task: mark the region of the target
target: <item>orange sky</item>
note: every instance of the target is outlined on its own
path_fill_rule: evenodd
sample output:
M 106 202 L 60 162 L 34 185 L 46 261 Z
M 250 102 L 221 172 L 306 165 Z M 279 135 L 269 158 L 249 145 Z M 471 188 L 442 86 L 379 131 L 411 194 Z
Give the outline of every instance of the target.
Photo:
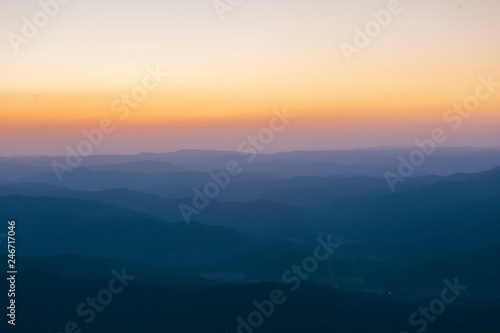
M 371 20 L 370 11 L 385 9 L 389 1 L 372 0 L 359 3 L 318 1 L 313 4 L 300 1 L 246 2 L 228 14 L 222 23 L 209 1 L 195 0 L 170 2 L 150 0 L 140 2 L 112 0 L 105 2 L 91 1 L 69 3 L 16 54 L 6 37 L 0 41 L 0 155 L 29 154 L 64 154 L 64 148 L 81 140 L 81 130 L 94 128 L 102 118 L 112 118 L 117 128 L 95 153 L 134 153 L 144 151 L 168 151 L 187 148 L 233 149 L 247 136 L 256 132 L 268 123 L 274 108 L 286 107 L 298 116 L 297 120 L 273 142 L 268 151 L 303 149 L 342 149 L 393 144 L 410 144 L 443 123 L 442 116 L 447 109 L 475 92 L 479 76 L 493 75 L 500 82 L 499 2 L 494 0 L 419 2 L 401 1 L 404 9 L 349 65 L 338 46 L 342 42 L 352 43 L 355 26 L 362 27 Z M 451 145 L 498 146 L 500 117 L 500 87 L 450 140 Z M 171 74 L 155 89 L 123 121 L 113 111 L 112 102 L 142 82 L 148 67 L 160 67 Z M 1 34 L 20 33 L 23 16 L 30 17 L 39 10 L 37 0 L 21 4 L 9 3 L 1 14 Z

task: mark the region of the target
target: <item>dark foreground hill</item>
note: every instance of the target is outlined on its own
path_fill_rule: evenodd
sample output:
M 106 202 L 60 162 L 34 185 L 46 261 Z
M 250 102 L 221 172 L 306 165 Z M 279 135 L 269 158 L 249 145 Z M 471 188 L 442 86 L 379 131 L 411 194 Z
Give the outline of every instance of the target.
M 34 271 L 27 271 L 18 280 L 18 300 L 16 332 L 22 333 L 43 332 L 64 332 L 67 326 L 80 329 L 84 332 L 103 333 L 113 332 L 182 333 L 258 332 L 273 333 L 323 333 L 338 332 L 361 333 L 377 333 L 414 331 L 407 318 L 421 306 L 426 307 L 428 303 L 405 302 L 388 297 L 354 293 L 341 293 L 306 284 L 293 293 L 288 286 L 276 284 L 260 284 L 236 286 L 226 285 L 211 287 L 163 287 L 142 284 L 132 280 L 104 306 L 97 303 L 98 311 L 85 304 L 89 298 L 96 298 L 99 292 L 108 288 L 110 279 L 90 280 L 62 278 Z M 485 333 L 498 333 L 497 319 L 499 302 L 479 301 L 465 297 L 461 301 L 447 306 L 446 311 L 433 322 L 428 324 L 426 332 L 435 333 L 449 332 L 460 333 L 480 332 Z M 282 304 L 275 305 L 273 311 L 268 308 L 269 317 L 264 316 L 257 330 L 238 330 L 238 316 L 249 322 L 249 315 L 257 309 L 253 301 L 263 304 L 274 290 L 282 291 L 281 297 L 277 298 Z M 141 272 L 124 271 L 131 278 Z M 85 313 L 81 316 L 77 314 L 77 309 Z

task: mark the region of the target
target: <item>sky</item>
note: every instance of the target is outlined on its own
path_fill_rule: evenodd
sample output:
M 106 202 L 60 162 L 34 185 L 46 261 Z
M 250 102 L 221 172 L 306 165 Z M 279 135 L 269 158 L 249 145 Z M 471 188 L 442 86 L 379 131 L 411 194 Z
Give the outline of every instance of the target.
M 235 150 L 242 141 L 267 127 L 274 116 L 273 110 L 286 107 L 297 118 L 266 147 L 266 152 L 301 150 L 349 149 L 393 145 L 412 145 L 415 140 L 429 137 L 435 128 L 442 127 L 450 131 L 448 146 L 498 147 L 500 135 L 500 87 L 455 131 L 442 119 L 447 110 L 476 92 L 480 76 L 500 81 L 500 0 L 401 0 L 399 9 L 371 40 L 368 46 L 361 48 L 347 60 L 340 45 L 355 45 L 355 27 L 363 28 L 373 20 L 372 12 L 386 10 L 394 0 L 310 0 L 241 0 L 220 0 L 219 4 L 236 4 L 222 14 L 216 10 L 212 0 L 106 0 L 73 0 L 63 6 L 32 36 L 23 35 L 24 17 L 32 23 L 42 10 L 38 1 L 0 0 L 0 156 L 25 155 L 65 155 L 67 146 L 76 146 L 84 137 L 82 131 L 98 128 L 102 119 L 111 119 L 115 129 L 93 150 L 94 154 L 160 152 L 188 149 Z M 148 68 L 160 68 L 169 75 L 121 120 L 112 103 L 142 83 Z M 47 4 L 56 0 L 40 0 Z

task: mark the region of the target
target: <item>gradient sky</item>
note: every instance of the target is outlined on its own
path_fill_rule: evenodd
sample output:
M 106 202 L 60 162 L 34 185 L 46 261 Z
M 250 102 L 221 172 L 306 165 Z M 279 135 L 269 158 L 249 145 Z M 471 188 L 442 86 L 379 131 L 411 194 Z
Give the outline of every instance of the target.
M 0 155 L 37 154 L 64 155 L 66 145 L 75 146 L 82 138 L 81 130 L 96 128 L 101 118 L 110 117 L 117 127 L 93 153 L 116 153 L 161 152 L 182 149 L 214 149 L 233 150 L 248 136 L 266 126 L 273 115 L 272 110 L 285 106 L 298 117 L 287 130 L 277 136 L 266 152 L 306 149 L 344 149 L 390 145 L 407 145 L 418 139 L 427 137 L 434 128 L 444 126 L 442 116 L 448 108 L 474 92 L 480 76 L 492 75 L 500 82 L 500 0 L 401 0 L 404 10 L 348 65 L 339 47 L 340 42 L 352 43 L 355 26 L 362 27 L 371 20 L 370 11 L 384 9 L 390 1 L 380 0 L 350 1 L 245 0 L 221 22 L 210 0 L 72 0 L 26 45 L 21 45 L 19 54 L 14 52 L 7 37 L 10 32 L 20 34 L 23 17 L 30 17 L 40 9 L 36 0 L 0 0 L 0 101 Z M 460 129 L 452 134 L 447 145 L 484 146 L 499 146 L 500 130 L 500 88 Z M 158 66 L 171 74 L 126 120 L 120 120 L 111 110 L 111 102 L 141 82 L 148 66 Z

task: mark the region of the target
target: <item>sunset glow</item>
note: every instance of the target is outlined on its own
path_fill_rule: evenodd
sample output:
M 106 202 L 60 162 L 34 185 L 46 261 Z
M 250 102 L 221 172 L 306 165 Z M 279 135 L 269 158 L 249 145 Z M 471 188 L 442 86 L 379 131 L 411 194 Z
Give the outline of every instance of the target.
M 354 27 L 362 27 L 372 19 L 370 12 L 384 9 L 389 1 L 371 0 L 358 4 L 342 1 L 292 2 L 288 1 L 246 2 L 221 22 L 210 1 L 192 0 L 183 2 L 145 1 L 107 1 L 105 5 L 96 0 L 80 2 L 75 0 L 66 5 L 34 38 L 14 52 L 8 38 L 1 39 L 0 70 L 0 155 L 31 154 L 64 154 L 64 147 L 78 140 L 82 130 L 94 127 L 104 118 L 114 119 L 117 130 L 95 153 L 138 153 L 144 151 L 170 151 L 187 148 L 234 149 L 240 140 L 269 121 L 273 109 L 286 107 L 300 118 L 269 150 L 274 151 L 301 149 L 340 149 L 411 143 L 437 126 L 443 126 L 443 114 L 456 103 L 460 103 L 476 89 L 479 77 L 492 76 L 496 82 L 500 82 L 500 46 L 498 42 L 500 2 L 492 0 L 427 2 L 423 1 L 401 1 L 404 10 L 349 64 L 338 47 L 341 42 L 353 43 Z M 480 108 L 450 140 L 449 145 L 498 146 L 500 91 L 483 102 Z M 123 122 L 113 110 L 113 102 L 142 82 L 147 66 L 158 67 L 170 74 Z M 35 1 L 2 3 L 8 9 L 0 14 L 2 35 L 21 34 L 22 18 L 28 17 L 40 9 Z

